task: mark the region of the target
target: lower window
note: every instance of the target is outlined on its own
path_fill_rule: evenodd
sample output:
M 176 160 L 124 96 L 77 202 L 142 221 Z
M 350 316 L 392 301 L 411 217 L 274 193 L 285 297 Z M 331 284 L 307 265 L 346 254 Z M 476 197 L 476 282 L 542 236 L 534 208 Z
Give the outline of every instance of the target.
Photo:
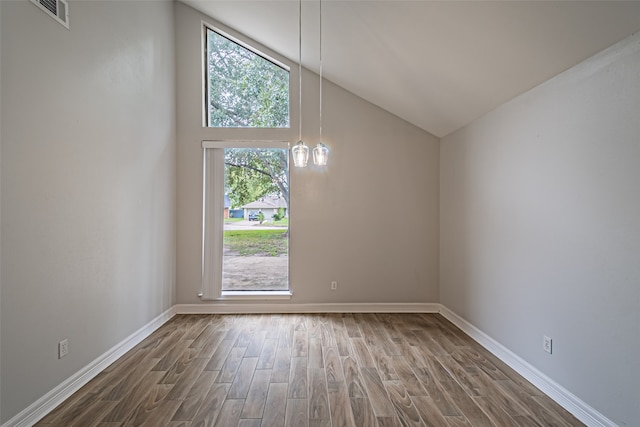
M 202 299 L 215 299 L 253 297 L 289 297 L 289 187 L 288 144 L 276 142 L 261 143 L 253 142 L 241 143 L 204 141 L 204 153 L 203 275 Z

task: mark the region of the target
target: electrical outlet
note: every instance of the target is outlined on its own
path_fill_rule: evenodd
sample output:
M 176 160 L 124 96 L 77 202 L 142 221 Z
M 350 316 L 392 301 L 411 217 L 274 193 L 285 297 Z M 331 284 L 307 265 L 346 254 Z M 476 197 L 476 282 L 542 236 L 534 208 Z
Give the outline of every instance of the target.
M 331 284 L 331 290 L 337 290 L 337 281 L 332 281 Z
M 58 345 L 58 358 L 60 359 L 68 355 L 68 339 L 63 339 L 65 340 L 60 341 Z
M 552 338 L 545 336 L 543 338 L 543 347 L 544 351 L 550 354 L 552 354 Z

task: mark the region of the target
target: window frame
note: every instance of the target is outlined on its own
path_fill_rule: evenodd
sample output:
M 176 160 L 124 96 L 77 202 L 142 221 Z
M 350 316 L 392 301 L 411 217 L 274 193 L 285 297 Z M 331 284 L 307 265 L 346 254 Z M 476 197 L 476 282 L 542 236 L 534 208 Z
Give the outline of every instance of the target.
M 202 144 L 203 154 L 203 202 L 202 237 L 202 279 L 201 292 L 197 295 L 203 300 L 243 300 L 252 299 L 281 300 L 290 299 L 293 294 L 290 280 L 291 262 L 288 263 L 288 276 L 289 290 L 285 291 L 222 291 L 223 233 L 224 219 L 221 213 L 224 209 L 224 148 L 280 148 L 289 150 L 290 145 L 289 141 L 253 140 L 203 140 Z M 289 241 L 291 238 L 291 230 L 289 226 Z M 291 210 L 289 205 L 289 216 Z
M 246 129 L 255 130 L 291 130 L 291 124 L 294 119 L 294 109 L 292 109 L 292 102 L 294 98 L 293 89 L 291 83 L 293 77 L 297 78 L 294 72 L 295 67 L 290 66 L 283 60 L 279 60 L 265 52 L 267 49 L 256 47 L 261 45 L 252 41 L 249 43 L 244 41 L 242 35 L 234 36 L 231 31 L 224 30 L 221 25 L 214 25 L 208 22 L 202 21 L 202 66 L 203 74 L 202 85 L 203 93 L 202 104 L 203 108 L 202 121 L 203 127 L 209 129 L 225 129 L 242 130 Z M 208 42 L 207 31 L 211 30 L 262 58 L 285 70 L 288 74 L 289 78 L 288 109 L 288 125 L 283 127 L 221 127 L 209 125 L 209 87 L 208 52 Z

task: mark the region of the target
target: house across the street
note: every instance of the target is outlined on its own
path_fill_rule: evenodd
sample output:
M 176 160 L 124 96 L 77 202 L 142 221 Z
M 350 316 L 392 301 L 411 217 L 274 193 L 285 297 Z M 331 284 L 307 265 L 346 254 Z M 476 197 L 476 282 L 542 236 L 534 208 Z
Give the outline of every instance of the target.
M 248 219 L 251 212 L 257 213 L 262 212 L 266 220 L 272 219 L 273 215 L 277 213 L 279 208 L 285 208 L 285 217 L 288 217 L 287 204 L 284 198 L 277 196 L 266 196 L 258 200 L 242 206 L 244 213 L 244 220 Z

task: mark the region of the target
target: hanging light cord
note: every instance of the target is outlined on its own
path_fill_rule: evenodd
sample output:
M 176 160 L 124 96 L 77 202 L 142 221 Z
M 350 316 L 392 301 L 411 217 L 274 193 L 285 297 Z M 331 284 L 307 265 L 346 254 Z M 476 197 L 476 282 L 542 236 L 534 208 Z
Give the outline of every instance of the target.
M 302 11 L 302 0 L 299 0 L 299 61 L 299 120 L 299 141 L 303 140 L 302 139 L 302 67 L 301 63 L 302 55 L 302 37 L 301 33 L 302 27 L 302 19 L 301 15 Z
M 319 0 L 319 61 L 320 65 L 319 66 L 320 88 L 319 99 L 320 103 L 319 108 L 319 121 L 320 125 L 319 128 L 319 132 L 320 142 L 322 142 L 322 88 L 323 72 L 322 49 L 322 0 Z

